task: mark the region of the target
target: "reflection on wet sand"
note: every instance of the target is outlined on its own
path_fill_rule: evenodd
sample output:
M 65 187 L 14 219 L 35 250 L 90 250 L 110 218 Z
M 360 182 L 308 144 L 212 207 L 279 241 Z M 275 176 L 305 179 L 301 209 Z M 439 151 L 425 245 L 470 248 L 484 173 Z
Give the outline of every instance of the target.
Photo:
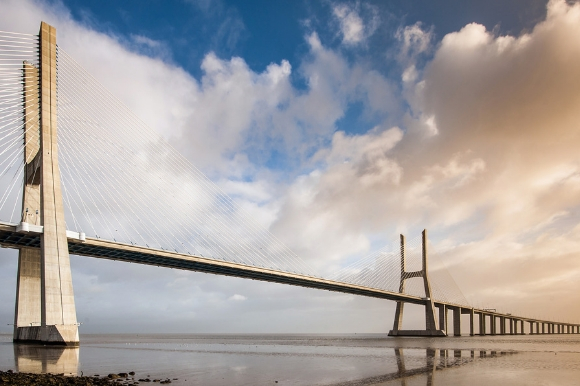
M 467 350 L 425 349 L 425 356 L 422 364 L 417 364 L 418 355 L 413 355 L 413 362 L 411 366 L 406 366 L 404 351 L 406 350 L 402 348 L 394 348 L 398 372 L 392 373 L 341 383 L 334 386 L 372 385 L 377 384 L 407 386 L 407 381 L 421 377 L 425 378 L 425 386 L 436 386 L 435 376 L 436 372 L 447 368 L 459 366 L 471 362 L 476 358 L 488 358 L 501 356 L 516 353 L 512 351 L 483 351 Z M 418 349 L 406 349 L 417 353 Z
M 48 346 L 24 344 L 14 344 L 14 352 L 15 366 L 18 372 L 35 373 L 46 373 L 72 375 L 77 375 L 79 364 L 79 347 Z

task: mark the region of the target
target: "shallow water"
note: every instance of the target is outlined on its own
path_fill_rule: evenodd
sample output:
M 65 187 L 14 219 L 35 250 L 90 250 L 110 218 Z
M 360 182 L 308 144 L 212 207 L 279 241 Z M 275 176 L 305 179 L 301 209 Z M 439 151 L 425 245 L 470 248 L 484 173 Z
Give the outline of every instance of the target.
M 365 335 L 228 335 L 158 334 L 110 335 L 82 335 L 80 348 L 60 348 L 31 345 L 13 345 L 10 335 L 0 335 L 0 370 L 11 369 L 24 372 L 44 372 L 92 375 L 136 371 L 136 379 L 148 377 L 152 379 L 179 378 L 172 384 L 181 385 L 411 385 L 545 385 L 580 385 L 580 335 L 494 336 L 476 337 L 422 338 L 394 338 L 379 334 Z

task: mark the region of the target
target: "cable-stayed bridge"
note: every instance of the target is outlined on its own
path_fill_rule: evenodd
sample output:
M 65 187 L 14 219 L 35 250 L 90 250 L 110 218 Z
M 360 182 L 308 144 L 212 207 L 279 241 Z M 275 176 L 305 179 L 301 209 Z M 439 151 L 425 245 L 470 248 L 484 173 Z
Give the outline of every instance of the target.
M 62 49 L 56 45 L 56 29 L 42 22 L 39 35 L 0 32 L 0 233 L 0 246 L 19 249 L 18 280 L 13 340 L 78 345 L 78 329 L 69 259 L 72 254 L 260 280 L 397 301 L 395 320 L 390 334 L 396 336 L 447 336 L 448 332 L 448 310 L 452 311 L 453 335 L 461 335 L 461 315 L 468 314 L 470 335 L 524 333 L 526 322 L 530 333 L 580 333 L 580 325 L 528 318 L 470 306 L 451 277 L 443 270 L 429 272 L 427 232 L 408 242 L 402 235 L 397 250 L 381 250 L 335 272 L 323 272 L 298 256 L 255 221 L 248 213 L 116 99 Z M 405 302 L 425 307 L 425 330 L 402 330 L 402 321 Z

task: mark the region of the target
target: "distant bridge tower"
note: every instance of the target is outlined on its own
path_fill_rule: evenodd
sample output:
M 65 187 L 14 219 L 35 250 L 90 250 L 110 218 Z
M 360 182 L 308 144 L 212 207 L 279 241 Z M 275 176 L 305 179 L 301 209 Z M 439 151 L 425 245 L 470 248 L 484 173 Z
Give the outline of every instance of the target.
M 50 344 L 78 345 L 79 339 L 73 290 L 58 162 L 57 133 L 57 68 L 56 29 L 42 21 L 39 36 L 39 68 L 27 62 L 23 63 L 25 164 L 22 209 L 22 220 L 18 229 L 22 231 L 34 230 L 41 233 L 40 240 L 40 248 L 20 248 L 19 258 L 14 329 L 14 342 L 39 342 Z
M 435 314 L 435 307 L 432 295 L 428 272 L 427 237 L 427 231 L 423 229 L 422 236 L 422 268 L 420 271 L 406 272 L 405 235 L 400 235 L 401 245 L 400 243 L 401 257 L 400 280 L 399 292 L 404 294 L 405 286 L 405 280 L 412 278 L 423 278 L 425 297 L 425 321 L 426 326 L 425 330 L 401 330 L 402 325 L 404 305 L 404 301 L 397 301 L 395 317 L 393 328 L 389 333 L 390 336 L 446 336 L 446 332 L 441 327 L 437 329 Z

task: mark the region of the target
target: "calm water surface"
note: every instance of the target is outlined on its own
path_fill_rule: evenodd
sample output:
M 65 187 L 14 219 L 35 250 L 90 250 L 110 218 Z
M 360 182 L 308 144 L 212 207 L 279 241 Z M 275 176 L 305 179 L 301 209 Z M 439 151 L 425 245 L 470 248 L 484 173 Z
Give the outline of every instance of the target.
M 422 338 L 392 338 L 385 335 L 246 335 L 138 334 L 132 335 L 81 335 L 81 347 L 71 349 L 13 344 L 11 335 L 0 335 L 0 370 L 12 369 L 23 372 L 44 372 L 91 375 L 136 371 L 135 379 L 148 377 L 154 379 L 179 378 L 172 383 L 178 385 L 436 385 L 580 385 L 580 335 L 494 336 L 478 337 Z

